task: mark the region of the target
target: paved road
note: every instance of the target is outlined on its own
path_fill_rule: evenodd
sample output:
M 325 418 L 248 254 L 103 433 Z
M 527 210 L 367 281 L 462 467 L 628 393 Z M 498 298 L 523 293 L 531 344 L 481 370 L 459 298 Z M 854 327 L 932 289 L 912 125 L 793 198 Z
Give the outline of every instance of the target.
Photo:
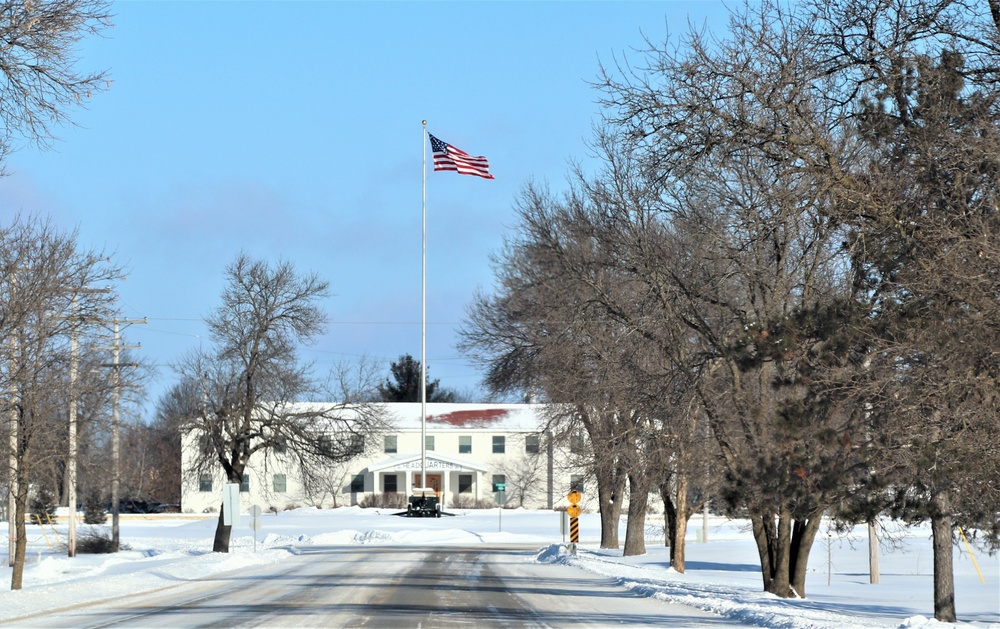
M 535 548 L 508 546 L 442 547 L 316 547 L 307 548 L 291 561 L 216 576 L 149 593 L 108 602 L 53 611 L 14 623 L 33 627 L 388 627 L 547 627 L 592 626 L 731 627 L 736 623 L 683 605 L 674 605 L 637 595 L 607 579 L 570 566 L 532 563 Z

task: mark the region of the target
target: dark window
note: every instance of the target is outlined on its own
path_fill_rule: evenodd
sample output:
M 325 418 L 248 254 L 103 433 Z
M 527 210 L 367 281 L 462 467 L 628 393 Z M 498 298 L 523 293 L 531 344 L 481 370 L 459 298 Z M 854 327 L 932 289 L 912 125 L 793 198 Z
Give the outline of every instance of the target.
M 570 490 L 576 490 L 582 493 L 584 492 L 584 476 L 580 475 L 571 475 Z
M 334 446 L 333 441 L 329 435 L 321 435 L 318 440 L 318 449 L 322 454 L 331 455 L 333 454 Z
M 365 449 L 364 442 L 364 437 L 361 435 L 354 434 L 350 435 L 349 450 L 350 455 L 359 455 L 363 453 Z
M 505 454 L 505 436 L 492 436 L 492 452 L 495 454 Z
M 398 476 L 394 475 L 387 475 L 383 476 L 383 493 L 397 493 L 398 489 Z
M 274 453 L 278 454 L 282 454 L 286 452 L 287 446 L 287 440 L 283 437 L 277 437 L 274 441 L 273 449 Z
M 356 474 L 353 478 L 351 482 L 350 491 L 353 493 L 360 493 L 364 492 L 365 488 L 365 474 Z
M 386 435 L 384 438 L 384 453 L 397 453 L 397 442 L 398 440 L 396 435 Z
M 459 474 L 458 481 L 459 493 L 472 493 L 473 479 L 472 475 Z
M 287 479 L 285 474 L 275 474 L 273 477 L 273 491 L 276 493 L 285 493 L 287 490 Z
M 525 439 L 525 452 L 535 454 L 539 453 L 540 449 L 540 437 L 536 434 L 531 435 L 527 435 Z
M 213 479 L 211 474 L 205 473 L 200 475 L 199 482 L 199 492 L 212 492 L 213 488 Z
M 585 440 L 583 434 L 579 432 L 571 434 L 570 441 L 570 452 L 576 454 L 581 454 L 585 452 Z
M 465 435 L 467 436 L 459 436 L 459 453 L 466 454 L 472 453 L 472 440 L 471 436 Z
M 249 484 L 249 476 L 245 472 L 242 476 L 240 486 L 240 493 L 246 493 L 250 491 Z
M 433 435 L 425 435 L 425 450 L 430 451 L 435 451 L 435 439 Z

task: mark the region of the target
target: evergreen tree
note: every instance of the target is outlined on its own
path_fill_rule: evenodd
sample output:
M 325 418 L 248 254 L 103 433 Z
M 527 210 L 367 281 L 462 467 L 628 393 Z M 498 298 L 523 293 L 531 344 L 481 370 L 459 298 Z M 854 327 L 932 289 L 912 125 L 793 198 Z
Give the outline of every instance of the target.
M 379 400 L 386 402 L 420 402 L 421 363 L 407 353 L 390 364 L 391 377 L 386 379 L 378 388 Z M 454 391 L 439 389 L 439 380 L 427 380 L 426 385 L 426 402 L 449 403 L 457 401 Z
M 54 492 L 46 486 L 42 486 L 37 489 L 32 498 L 30 506 L 31 510 L 31 522 L 37 525 L 56 523 L 56 504 Z
M 91 525 L 97 525 L 106 523 L 107 515 L 101 500 L 101 494 L 99 490 L 95 488 L 88 492 L 86 503 L 84 510 L 84 523 Z

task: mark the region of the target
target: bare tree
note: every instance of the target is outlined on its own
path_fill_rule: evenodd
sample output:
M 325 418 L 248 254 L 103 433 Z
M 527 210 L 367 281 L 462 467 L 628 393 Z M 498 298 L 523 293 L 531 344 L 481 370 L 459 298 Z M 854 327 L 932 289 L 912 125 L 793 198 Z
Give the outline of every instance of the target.
M 326 319 L 315 302 L 327 294 L 328 284 L 314 275 L 299 275 L 289 263 L 282 262 L 273 266 L 241 254 L 227 269 L 228 283 L 222 294 L 222 304 L 206 319 L 215 347 L 213 352 L 201 351 L 189 355 L 177 369 L 183 381 L 202 389 L 203 409 L 193 417 L 186 417 L 181 429 L 200 435 L 201 443 L 190 472 L 209 471 L 221 467 L 229 483 L 241 483 L 252 455 L 266 458 L 280 452 L 296 466 L 305 486 L 314 485 L 326 465 L 354 458 L 363 452 L 364 438 L 383 427 L 382 413 L 371 404 L 306 403 L 301 400 L 315 390 L 307 365 L 297 362 L 296 346 L 313 338 L 322 331 Z M 226 524 L 221 508 L 213 548 L 215 552 L 228 552 L 231 526 Z
M 41 220 L 17 218 L 11 226 L 0 230 L 0 260 L 3 266 L 0 281 L 0 380 L 3 396 L 0 400 L 0 410 L 7 419 L 7 453 L 9 485 L 14 487 L 16 540 L 11 589 L 21 589 L 26 546 L 25 521 L 29 490 L 38 466 L 48 459 L 63 460 L 65 453 L 63 436 L 65 399 L 59 392 L 64 391 L 70 353 L 70 335 L 86 321 L 107 318 L 113 303 L 113 293 L 97 293 L 84 290 L 88 285 L 120 278 L 122 272 L 102 252 L 80 251 L 75 233 L 62 234 Z M 75 316 L 69 316 L 76 298 Z
M 19 138 L 31 143 L 46 145 L 54 139 L 53 127 L 69 121 L 69 109 L 79 106 L 96 93 L 107 89 L 109 82 L 105 72 L 82 73 L 77 68 L 76 45 L 86 36 L 99 34 L 111 25 L 110 1 L 102 0 L 4 0 L 0 5 L 0 39 L 4 44 L 0 49 L 0 70 L 3 76 L 3 88 L 0 100 L 0 164 L 13 149 Z

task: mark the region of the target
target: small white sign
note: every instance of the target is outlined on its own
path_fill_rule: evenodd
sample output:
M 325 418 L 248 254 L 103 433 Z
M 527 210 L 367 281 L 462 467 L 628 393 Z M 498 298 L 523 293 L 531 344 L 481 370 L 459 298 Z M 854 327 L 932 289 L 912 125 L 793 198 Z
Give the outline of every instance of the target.
M 252 531 L 258 532 L 261 528 L 260 516 L 262 513 L 262 508 L 258 505 L 253 505 L 250 509 L 250 527 Z
M 226 483 L 223 487 L 223 524 L 227 526 L 231 526 L 235 524 L 238 519 L 240 511 L 240 499 L 239 495 L 240 485 L 237 483 Z

